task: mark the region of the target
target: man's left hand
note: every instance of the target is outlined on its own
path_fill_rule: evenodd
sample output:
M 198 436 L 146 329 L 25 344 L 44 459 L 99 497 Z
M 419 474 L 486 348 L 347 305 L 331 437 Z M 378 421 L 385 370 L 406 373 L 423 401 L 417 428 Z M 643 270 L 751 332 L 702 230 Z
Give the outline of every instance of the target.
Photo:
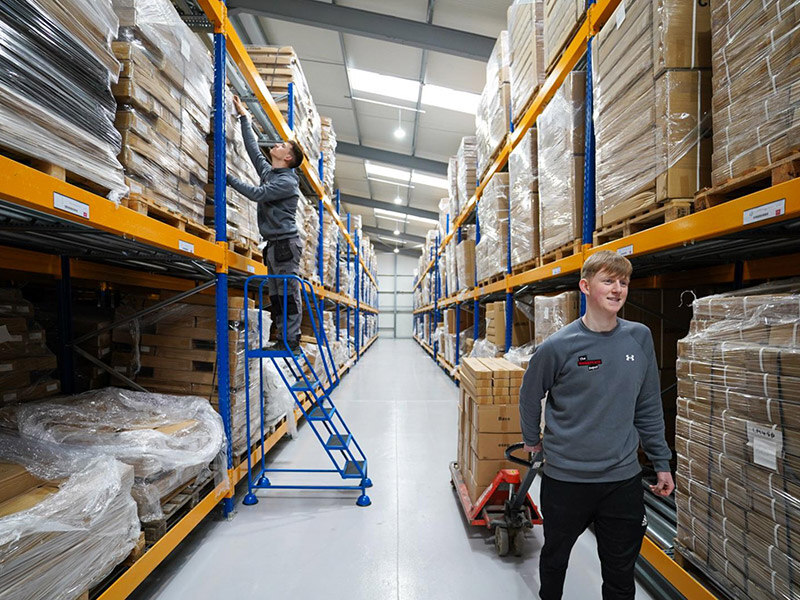
M 664 497 L 666 497 L 670 495 L 675 488 L 671 472 L 667 471 L 668 472 L 657 472 L 657 484 L 649 486 L 651 491 L 655 494 Z

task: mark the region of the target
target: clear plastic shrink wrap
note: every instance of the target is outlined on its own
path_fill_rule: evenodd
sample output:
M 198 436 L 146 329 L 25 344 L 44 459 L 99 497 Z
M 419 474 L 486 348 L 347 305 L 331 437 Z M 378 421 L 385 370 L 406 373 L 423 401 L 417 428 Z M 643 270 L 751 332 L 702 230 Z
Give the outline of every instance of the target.
M 299 268 L 299 276 L 310 281 L 318 282 L 317 255 L 319 244 L 319 212 L 317 206 L 313 206 L 301 196 L 295 216 L 298 233 L 303 248 Z
M 585 72 L 571 72 L 537 120 L 538 139 L 540 227 L 540 253 L 545 254 L 582 237 L 582 221 L 584 164 Z
M 479 281 L 505 271 L 507 266 L 508 258 L 508 219 L 509 215 L 508 196 L 508 173 L 496 173 L 487 184 L 478 203 L 478 217 L 480 225 L 480 240 L 476 245 L 476 257 Z
M 332 119 L 328 117 L 321 117 L 321 136 L 320 149 L 323 159 L 323 183 L 325 192 L 329 197 L 333 197 L 334 191 L 334 182 L 336 159 L 336 154 L 337 140 L 333 124 Z
M 511 266 L 522 264 L 536 258 L 539 253 L 539 204 L 537 132 L 535 128 L 530 128 L 517 147 L 510 153 L 508 163 L 509 187 L 509 201 L 511 212 L 510 234 L 511 238 Z
M 440 198 L 438 205 L 440 240 L 443 240 L 449 231 L 452 230 L 452 221 L 454 216 L 450 214 L 449 209 L 450 202 L 448 198 Z
M 500 32 L 486 68 L 486 83 L 480 98 L 476 114 L 476 147 L 478 172 L 483 174 L 489 166 L 491 159 L 503 143 L 510 128 L 509 118 L 510 86 L 508 32 L 504 30 Z
M 475 227 L 474 225 L 466 225 L 462 227 L 462 241 L 457 243 L 455 251 L 458 287 L 457 291 L 461 291 L 475 286 L 476 282 L 476 278 Z
M 800 283 L 797 279 L 695 300 L 691 334 L 679 342 L 678 377 L 678 416 L 676 420 L 678 545 L 736 598 L 793 599 L 800 595 L 798 552 L 800 537 L 800 407 Z
M 544 51 L 544 0 L 514 0 L 507 12 L 509 38 L 511 97 L 513 121 L 517 123 L 536 92 L 545 80 Z
M 586 4 L 585 0 L 544 0 L 543 44 L 545 56 L 544 64 L 548 71 L 560 56 L 564 48 L 571 39 L 571 35 L 582 20 L 585 12 Z
M 153 521 L 163 517 L 160 500 L 174 489 L 207 471 L 210 464 L 224 448 L 224 431 L 222 421 L 206 399 L 189 396 L 175 396 L 110 388 L 20 405 L 16 410 L 17 427 L 23 437 L 65 446 L 96 456 L 112 456 L 134 468 L 135 479 L 132 490 L 141 521 Z
M 468 356 L 472 358 L 492 358 L 503 355 L 502 353 L 495 344 L 485 339 L 479 339 L 474 342 L 473 348 Z
M 121 142 L 120 135 L 114 127 L 115 104 L 110 85 L 118 80 L 120 66 L 111 50 L 111 42 L 117 34 L 118 20 L 111 8 L 111 0 L 5 0 L 0 7 L 0 123 L 0 144 L 15 151 L 52 163 L 110 190 L 109 198 L 117 202 L 126 192 L 122 167 L 117 159 Z
M 461 209 L 461 205 L 459 200 L 458 183 L 458 165 L 459 161 L 457 155 L 449 158 L 448 163 L 447 174 L 450 203 L 450 213 L 455 216 L 459 216 Z
M 599 227 L 608 225 L 651 207 L 656 203 L 676 199 L 691 200 L 696 191 L 710 184 L 711 150 L 711 85 L 710 10 L 707 3 L 700 5 L 694 0 L 623 0 L 609 26 L 603 28 L 596 38 L 594 66 L 594 117 L 597 145 L 597 211 Z
M 536 295 L 534 299 L 534 320 L 535 342 L 537 346 L 551 335 L 579 317 L 579 291 L 570 291 L 553 296 Z
M 210 131 L 211 91 L 213 64 L 207 49 L 198 36 L 191 31 L 168 0 L 113 0 L 114 10 L 119 18 L 120 27 L 118 39 L 113 45 L 115 54 L 122 64 L 120 80 L 112 89 L 119 106 L 115 123 L 123 138 L 123 148 L 120 155 L 132 193 L 140 195 L 180 214 L 197 223 L 203 223 L 209 158 L 207 137 Z
M 800 62 L 797 55 L 800 42 L 800 3 L 795 0 L 766 0 L 760 3 L 720 0 L 712 3 L 713 123 L 713 137 L 712 182 L 715 186 L 742 175 L 755 168 L 769 166 L 800 148 Z
M 477 138 L 473 136 L 462 137 L 456 157 L 458 162 L 456 177 L 457 175 L 458 200 L 461 211 L 466 205 L 475 193 L 477 182 Z
M 54 446 L 0 431 L 0 565 L 0 600 L 73 600 L 106 577 L 132 550 L 141 534 L 132 494 L 133 470 L 109 456 L 97 456 Z

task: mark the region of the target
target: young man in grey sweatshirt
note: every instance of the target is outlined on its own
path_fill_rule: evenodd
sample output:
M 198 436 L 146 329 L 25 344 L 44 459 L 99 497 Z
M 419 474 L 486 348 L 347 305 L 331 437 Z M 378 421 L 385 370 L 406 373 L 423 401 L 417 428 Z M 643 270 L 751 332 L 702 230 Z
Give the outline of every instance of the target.
M 259 186 L 251 185 L 227 174 L 227 183 L 237 191 L 252 201 L 257 202 L 257 215 L 260 234 L 267 241 L 264 262 L 270 275 L 297 275 L 302 252 L 302 248 L 296 225 L 295 215 L 300 198 L 299 179 L 294 170 L 303 162 L 304 156 L 301 147 L 294 141 L 280 143 L 269 149 L 269 162 L 260 149 L 247 112 L 238 96 L 234 96 L 234 105 L 238 113 L 246 151 L 259 176 Z M 290 279 L 287 286 L 286 325 L 286 339 L 288 348 L 294 352 L 298 351 L 299 345 L 302 310 L 300 287 L 298 281 Z M 272 319 L 272 336 L 281 347 L 283 340 L 283 281 L 271 279 L 267 281 Z
M 561 599 L 570 552 L 576 540 L 590 524 L 594 524 L 603 580 L 602 593 L 603 600 L 634 599 L 634 567 L 647 526 L 637 451 L 640 443 L 657 471 L 657 484 L 649 488 L 658 495 L 667 496 L 675 489 L 669 466 L 671 452 L 665 440 L 663 412 L 660 395 L 660 384 L 652 336 L 647 326 L 616 317 L 626 300 L 632 268 L 630 261 L 614 252 L 601 251 L 589 257 L 583 266 L 579 286 L 586 298 L 586 314 L 552 335 L 536 348 L 525 374 L 520 392 L 520 408 L 523 437 L 528 452 L 543 451 L 545 460 L 541 486 L 541 503 L 545 541 L 540 557 L 540 596 L 542 600 Z M 545 432 L 540 431 L 541 401 L 545 396 Z

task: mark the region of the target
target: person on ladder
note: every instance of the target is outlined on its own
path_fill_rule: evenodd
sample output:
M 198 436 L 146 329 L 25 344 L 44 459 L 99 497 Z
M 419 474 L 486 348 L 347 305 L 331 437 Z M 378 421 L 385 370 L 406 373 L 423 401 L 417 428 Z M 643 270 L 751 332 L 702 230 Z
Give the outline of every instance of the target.
M 298 143 L 293 140 L 276 144 L 269 149 L 268 159 L 260 150 L 247 110 L 239 97 L 234 95 L 233 102 L 238 114 L 246 151 L 260 178 L 260 183 L 256 186 L 243 182 L 228 173 L 227 183 L 244 196 L 258 204 L 257 213 L 260 234 L 267 242 L 264 254 L 264 262 L 270 275 L 297 275 L 302 252 L 302 248 L 297 229 L 295 215 L 300 198 L 299 179 L 294 169 L 300 166 L 304 159 L 304 154 Z M 286 326 L 286 340 L 289 350 L 296 354 L 299 350 L 302 309 L 300 286 L 298 280 L 290 279 L 287 287 Z M 267 283 L 270 300 L 270 310 L 272 317 L 271 338 L 277 341 L 277 349 L 286 350 L 283 346 L 283 280 L 269 279 Z

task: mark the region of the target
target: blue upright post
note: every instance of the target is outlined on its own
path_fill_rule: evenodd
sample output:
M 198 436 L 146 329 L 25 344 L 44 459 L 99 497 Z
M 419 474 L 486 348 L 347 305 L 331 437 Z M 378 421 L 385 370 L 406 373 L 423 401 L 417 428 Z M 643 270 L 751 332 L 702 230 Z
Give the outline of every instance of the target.
M 318 240 L 317 263 L 318 276 L 320 281 L 320 285 L 324 285 L 324 206 L 321 198 L 318 202 L 319 223 Z
M 593 116 L 593 38 L 590 37 L 587 43 L 586 62 L 585 131 L 584 185 L 583 208 L 583 230 L 582 240 L 584 244 L 592 244 L 596 218 L 595 175 L 596 162 L 594 125 Z M 585 314 L 585 297 L 581 293 L 581 315 Z M 594 4 L 596 0 L 586 0 L 586 8 Z
M 476 296 L 473 306 L 474 310 L 473 340 L 477 341 L 479 334 L 479 320 L 480 308 L 479 301 Z M 476 247 L 480 240 L 480 225 L 478 213 L 478 203 L 479 199 L 477 199 L 475 208 L 476 222 Z M 477 260 L 475 261 L 475 274 L 474 278 L 476 285 L 478 281 L 477 274 Z
M 511 291 L 507 289 L 506 294 L 505 327 L 505 346 L 504 351 L 508 352 L 511 346 L 513 330 L 513 295 Z M 509 194 L 508 204 L 507 251 L 507 275 L 511 276 L 512 270 L 512 224 L 511 198 Z
M 225 244 L 227 240 L 226 189 L 226 115 L 225 111 L 226 83 L 226 41 L 224 27 L 218 27 L 214 34 L 214 191 L 216 242 Z M 218 395 L 219 411 L 223 420 L 226 437 L 226 449 L 227 467 L 229 471 L 233 468 L 230 396 L 228 328 L 228 275 L 226 267 L 218 267 L 216 275 L 216 322 Z M 234 498 L 223 498 L 223 513 L 226 517 L 234 511 Z
M 439 320 L 438 309 L 438 301 L 440 293 L 439 253 L 438 249 L 440 246 L 440 234 L 437 233 L 436 242 L 436 250 L 434 250 L 434 259 L 435 263 L 434 270 L 434 296 L 433 325 L 434 332 L 438 324 Z M 433 349 L 433 356 L 434 360 L 437 360 L 438 350 L 438 341 L 434 341 L 432 345 Z
M 355 336 L 356 360 L 359 360 L 360 356 L 360 287 L 359 283 L 360 263 L 360 245 L 359 232 L 355 231 L 355 258 L 354 262 L 355 274 L 355 296 L 356 300 L 355 319 Z
M 294 95 L 294 85 L 292 81 L 288 85 L 288 106 L 287 117 L 288 125 L 291 130 L 294 130 L 294 101 L 293 103 Z
M 349 338 L 350 334 L 351 312 L 351 308 L 348 303 L 346 311 L 346 321 L 348 336 L 348 356 L 349 354 Z M 348 275 L 348 280 L 350 279 L 351 263 L 351 249 L 349 243 L 346 246 L 346 260 Z M 351 228 L 351 216 L 348 211 L 346 222 L 348 235 L 350 234 Z
M 336 263 L 335 284 L 335 289 L 337 294 L 341 294 L 340 283 L 340 236 L 337 232 L 336 243 L 336 252 L 335 259 Z M 337 299 L 335 306 L 336 339 L 338 342 L 340 339 L 340 304 Z M 335 192 L 336 200 L 336 212 L 338 216 L 340 212 L 340 191 L 338 188 Z
M 461 315 L 461 304 L 457 303 L 455 308 L 456 312 L 456 330 L 455 337 L 456 335 L 455 348 L 455 366 L 460 365 L 460 337 Z M 456 233 L 458 245 L 462 242 L 462 228 L 458 227 Z M 460 290 L 460 281 L 458 281 L 457 270 L 456 271 L 456 291 Z
M 318 172 L 320 181 L 323 185 L 324 187 L 324 153 L 320 151 L 320 154 L 318 162 Z

